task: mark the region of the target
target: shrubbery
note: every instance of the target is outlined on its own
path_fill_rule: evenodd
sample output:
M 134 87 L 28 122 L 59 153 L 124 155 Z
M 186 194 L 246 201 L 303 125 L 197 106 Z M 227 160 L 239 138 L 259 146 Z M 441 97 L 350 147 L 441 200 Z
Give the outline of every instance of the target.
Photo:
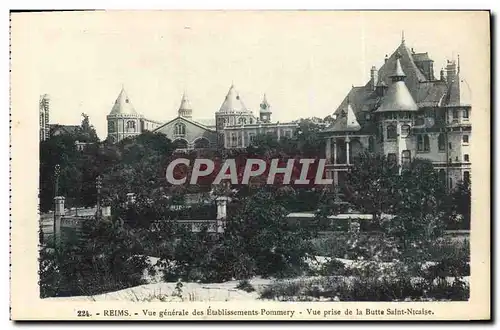
M 142 275 L 148 264 L 146 258 L 136 253 L 139 249 L 138 243 L 132 234 L 116 227 L 109 223 L 103 222 L 98 224 L 90 223 L 84 231 L 85 235 L 79 242 L 68 244 L 61 243 L 55 251 L 53 247 L 43 247 L 40 252 L 40 268 L 39 273 L 40 293 L 41 297 L 85 295 L 93 295 L 122 289 L 143 284 Z

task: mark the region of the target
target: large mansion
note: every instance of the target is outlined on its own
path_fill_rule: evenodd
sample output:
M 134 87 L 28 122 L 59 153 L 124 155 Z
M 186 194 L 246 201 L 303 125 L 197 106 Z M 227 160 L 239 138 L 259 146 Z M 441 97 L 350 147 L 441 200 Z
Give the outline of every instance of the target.
M 447 62 L 446 69 L 441 69 L 439 77 L 434 76 L 433 61 L 427 53 L 418 53 L 406 47 L 404 38 L 400 45 L 390 56 L 386 56 L 385 62 L 379 69 L 371 67 L 371 79 L 363 86 L 353 86 L 334 113 L 334 123 L 323 132 L 326 139 L 326 157 L 330 163 L 327 167 L 327 174 L 333 179 L 336 186 L 344 180 L 345 172 L 355 156 L 364 150 L 384 154 L 389 159 L 402 165 L 417 157 L 431 160 L 450 189 L 463 179 L 469 179 L 471 166 L 470 157 L 471 129 L 470 116 L 471 110 L 469 85 L 460 77 L 460 64 L 452 60 Z

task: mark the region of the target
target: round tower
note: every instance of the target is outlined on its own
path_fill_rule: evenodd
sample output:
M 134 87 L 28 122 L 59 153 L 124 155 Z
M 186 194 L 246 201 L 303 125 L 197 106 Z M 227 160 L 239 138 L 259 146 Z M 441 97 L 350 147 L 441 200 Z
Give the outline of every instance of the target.
M 107 137 L 110 142 L 115 143 L 120 141 L 125 138 L 137 136 L 142 132 L 141 122 L 142 116 L 136 112 L 123 86 L 110 112 L 107 117 Z
M 378 126 L 378 141 L 382 151 L 390 161 L 403 165 L 411 161 L 412 157 L 411 150 L 415 150 L 410 134 L 410 130 L 414 123 L 415 115 L 418 110 L 418 107 L 407 87 L 405 83 L 406 76 L 402 68 L 400 59 L 401 55 L 397 54 L 393 72 L 390 77 L 392 82 L 386 91 L 380 106 L 375 112 L 377 116 Z

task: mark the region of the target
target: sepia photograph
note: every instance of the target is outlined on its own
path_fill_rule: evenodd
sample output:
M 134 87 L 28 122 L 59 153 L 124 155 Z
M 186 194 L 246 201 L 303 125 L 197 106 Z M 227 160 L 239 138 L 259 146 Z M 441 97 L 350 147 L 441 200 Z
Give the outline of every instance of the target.
M 490 295 L 489 123 L 490 113 L 490 12 L 484 11 L 109 11 L 11 12 L 11 149 L 12 155 L 11 278 L 13 315 L 21 319 L 73 319 L 214 320 L 240 318 L 259 320 L 430 319 L 489 319 Z

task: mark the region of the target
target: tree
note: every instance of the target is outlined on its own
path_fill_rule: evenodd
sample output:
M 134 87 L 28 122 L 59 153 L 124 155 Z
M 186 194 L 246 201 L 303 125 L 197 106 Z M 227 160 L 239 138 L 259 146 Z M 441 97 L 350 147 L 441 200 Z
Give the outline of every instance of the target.
M 251 196 L 244 199 L 236 213 L 228 218 L 228 226 L 224 235 L 229 236 L 231 241 L 236 242 L 234 249 L 254 261 L 258 274 L 266 276 L 273 275 L 289 275 L 299 273 L 306 268 L 305 257 L 312 251 L 309 239 L 313 236 L 309 231 L 303 228 L 292 231 L 287 221 L 288 212 L 281 204 L 277 202 L 274 193 L 262 189 Z
M 389 162 L 384 155 L 374 154 L 366 152 L 361 154 L 354 160 L 354 164 L 349 168 L 346 178 L 345 193 L 346 201 L 352 204 L 358 210 L 373 215 L 374 222 L 378 223 L 382 213 L 389 213 L 393 212 L 394 200 L 397 189 L 396 182 L 399 169 L 396 165 Z

